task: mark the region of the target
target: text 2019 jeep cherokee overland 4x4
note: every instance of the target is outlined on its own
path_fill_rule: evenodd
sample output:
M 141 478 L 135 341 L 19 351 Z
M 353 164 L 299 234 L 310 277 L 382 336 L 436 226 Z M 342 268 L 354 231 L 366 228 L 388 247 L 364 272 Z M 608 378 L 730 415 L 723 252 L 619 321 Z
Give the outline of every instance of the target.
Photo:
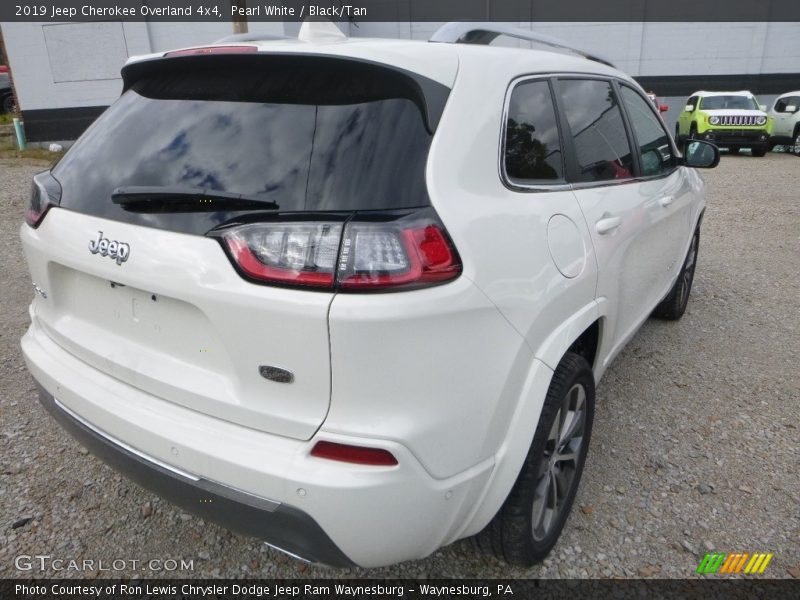
M 542 559 L 558 539 L 576 493 L 591 433 L 596 385 L 613 358 L 651 313 L 675 320 L 684 312 L 692 283 L 704 204 L 702 179 L 689 165 L 714 166 L 720 157 L 714 145 L 694 141 L 682 157 L 650 101 L 634 80 L 603 62 L 568 53 L 462 44 L 360 39 L 315 41 L 314 26 L 304 26 L 299 40 L 241 40 L 133 59 L 123 68 L 124 92 L 52 169 L 36 176 L 21 238 L 36 292 L 22 349 L 45 406 L 85 445 L 137 481 L 195 512 L 305 558 L 335 565 L 376 566 L 425 556 L 443 545 L 477 533 L 505 560 L 526 565 Z M 459 23 L 440 30 L 434 41 L 491 40 L 492 28 Z

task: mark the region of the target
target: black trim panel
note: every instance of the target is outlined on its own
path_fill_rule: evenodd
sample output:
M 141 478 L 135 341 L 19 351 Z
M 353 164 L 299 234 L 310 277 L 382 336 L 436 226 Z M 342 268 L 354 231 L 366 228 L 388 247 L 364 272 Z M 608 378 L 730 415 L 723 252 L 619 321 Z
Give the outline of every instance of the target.
M 635 77 L 636 81 L 647 91 L 653 91 L 659 97 L 688 97 L 695 92 L 701 90 L 709 91 L 722 90 L 748 90 L 757 96 L 761 94 L 782 94 L 789 91 L 800 89 L 800 73 L 773 73 L 770 74 L 695 75 L 655 76 L 647 76 Z
M 93 107 L 77 107 L 53 109 L 25 110 L 21 114 L 25 125 L 26 138 L 29 142 L 70 141 L 75 140 L 109 107 L 105 106 L 95 106 Z
M 74 437 L 95 455 L 136 483 L 177 505 L 203 518 L 217 523 L 231 530 L 257 538 L 307 560 L 337 567 L 351 567 L 355 565 L 333 542 L 312 517 L 294 507 L 255 497 L 207 480 L 194 481 L 144 459 L 104 437 L 60 408 L 52 396 L 37 383 L 40 401 L 46 410 Z

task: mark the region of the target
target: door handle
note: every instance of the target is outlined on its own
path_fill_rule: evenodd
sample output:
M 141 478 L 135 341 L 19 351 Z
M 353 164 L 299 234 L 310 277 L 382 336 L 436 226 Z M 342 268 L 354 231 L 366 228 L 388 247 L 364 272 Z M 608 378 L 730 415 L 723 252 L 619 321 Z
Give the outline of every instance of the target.
M 674 197 L 672 196 L 663 196 L 659 201 L 659 202 L 662 207 L 667 207 L 671 205 L 674 201 Z
M 617 228 L 622 222 L 622 218 L 618 216 L 605 216 L 595 223 L 595 228 L 598 234 L 603 235 L 607 234 L 611 232 Z

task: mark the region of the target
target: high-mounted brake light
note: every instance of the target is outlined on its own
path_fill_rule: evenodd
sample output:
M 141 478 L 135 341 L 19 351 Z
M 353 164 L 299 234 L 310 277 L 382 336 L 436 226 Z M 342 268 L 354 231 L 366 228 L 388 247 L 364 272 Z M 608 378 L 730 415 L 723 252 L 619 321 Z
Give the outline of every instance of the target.
M 258 47 L 250 45 L 239 45 L 235 46 L 214 46 L 172 51 L 165 53 L 163 57 L 189 56 L 212 54 L 239 54 L 254 53 L 258 51 Z
M 311 456 L 342 462 L 373 466 L 393 466 L 398 464 L 397 459 L 388 451 L 384 449 L 356 446 L 325 441 L 318 441 L 311 452 Z

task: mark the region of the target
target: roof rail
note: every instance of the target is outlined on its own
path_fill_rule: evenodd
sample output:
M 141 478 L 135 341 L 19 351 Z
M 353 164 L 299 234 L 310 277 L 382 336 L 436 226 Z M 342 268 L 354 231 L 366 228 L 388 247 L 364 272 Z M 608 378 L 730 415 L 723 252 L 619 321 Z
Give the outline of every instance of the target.
M 519 28 L 511 27 L 493 23 L 479 22 L 450 22 L 439 28 L 429 40 L 429 42 L 446 43 L 460 43 L 484 45 L 488 45 L 498 37 L 502 35 L 547 46 L 563 52 L 575 55 L 610 66 L 615 69 L 615 65 L 608 60 L 597 55 L 574 47 L 561 39 Z
M 269 41 L 291 39 L 287 36 L 273 34 L 257 33 L 244 33 L 242 34 L 235 34 L 224 37 L 214 42 L 215 44 L 226 43 L 237 43 L 253 41 Z

